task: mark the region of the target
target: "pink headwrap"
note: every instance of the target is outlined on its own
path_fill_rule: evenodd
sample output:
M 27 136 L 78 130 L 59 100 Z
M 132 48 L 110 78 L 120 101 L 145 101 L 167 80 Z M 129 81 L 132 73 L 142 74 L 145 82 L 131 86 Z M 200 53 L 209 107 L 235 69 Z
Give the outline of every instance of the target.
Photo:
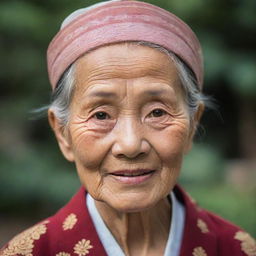
M 81 56 L 88 51 L 98 47 L 113 43 L 128 41 L 143 41 L 153 43 L 161 46 L 174 53 L 178 56 L 191 68 L 201 89 L 203 81 L 203 69 L 202 56 L 200 44 L 197 38 L 189 26 L 173 14 L 159 7 L 143 2 L 124 0 L 119 1 L 110 1 L 102 5 L 97 6 L 80 14 L 60 30 L 48 47 L 47 56 L 49 78 L 53 89 L 55 88 L 61 76 L 67 68 Z

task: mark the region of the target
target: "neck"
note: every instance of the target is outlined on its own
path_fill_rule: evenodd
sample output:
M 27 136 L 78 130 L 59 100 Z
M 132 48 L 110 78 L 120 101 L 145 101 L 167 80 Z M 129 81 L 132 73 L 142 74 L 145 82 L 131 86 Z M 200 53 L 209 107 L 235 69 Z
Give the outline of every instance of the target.
M 171 218 L 171 206 L 169 200 L 165 198 L 152 208 L 141 212 L 125 213 L 121 213 L 102 202 L 95 201 L 96 207 L 98 210 L 105 223 L 127 256 L 140 255 L 138 256 L 149 255 L 163 255 L 166 245 L 169 233 Z

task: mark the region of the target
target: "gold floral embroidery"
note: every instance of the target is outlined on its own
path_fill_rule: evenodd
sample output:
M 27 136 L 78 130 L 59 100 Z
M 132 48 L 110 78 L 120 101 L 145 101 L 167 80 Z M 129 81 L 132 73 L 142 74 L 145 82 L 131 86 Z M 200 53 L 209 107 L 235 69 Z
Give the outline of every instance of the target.
M 3 256 L 10 256 L 19 254 L 25 256 L 33 256 L 32 253 L 34 246 L 34 242 L 35 240 L 39 240 L 41 236 L 42 235 L 46 233 L 47 229 L 46 224 L 50 221 L 45 221 L 41 223 L 32 227 L 13 238 L 6 249 L 3 252 Z
M 256 241 L 247 233 L 242 231 L 238 231 L 235 235 L 234 239 L 241 241 L 241 250 L 249 256 L 256 256 Z
M 71 214 L 67 217 L 63 223 L 63 229 L 64 231 L 73 229 L 73 228 L 77 222 L 77 218 L 75 214 L 71 213 L 73 214 Z
M 94 247 L 90 244 L 90 240 L 83 239 L 77 243 L 74 248 L 74 252 L 80 256 L 84 256 L 88 254 L 90 249 Z
M 192 255 L 195 256 L 207 256 L 207 254 L 205 250 L 201 247 L 198 247 L 194 248 Z
M 55 255 L 57 256 L 71 256 L 69 253 L 61 252 L 57 254 Z
M 201 219 L 198 219 L 197 222 L 197 226 L 201 231 L 203 233 L 208 233 L 209 231 L 207 224 Z

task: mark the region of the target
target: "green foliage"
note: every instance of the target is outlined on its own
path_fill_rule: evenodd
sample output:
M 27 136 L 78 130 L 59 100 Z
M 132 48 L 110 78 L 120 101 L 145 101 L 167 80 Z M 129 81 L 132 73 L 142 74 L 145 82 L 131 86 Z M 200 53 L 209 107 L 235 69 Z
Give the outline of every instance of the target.
M 1 16 L 0 22 L 1 30 L 5 31 L 9 34 L 16 36 L 22 36 L 26 38 L 29 38 L 37 36 L 42 37 L 44 33 L 42 35 L 42 29 L 46 24 L 46 15 L 43 10 L 37 7 L 29 2 L 19 1 L 3 1 L 0 5 L 0 18 Z
M 189 184 L 201 184 L 202 182 L 210 184 L 219 181 L 223 179 L 224 163 L 223 158 L 217 150 L 216 148 L 208 146 L 204 144 L 195 144 L 192 150 L 189 154 L 185 156 L 181 175 L 180 179 L 182 183 Z
M 193 186 L 185 184 L 186 189 L 192 196 L 196 200 L 200 207 L 204 208 L 211 211 L 243 228 L 248 232 L 254 237 L 256 237 L 256 220 L 255 216 L 256 212 L 256 191 L 252 191 L 243 192 L 238 190 L 223 183 L 216 184 L 212 185 L 202 183 L 198 186 Z
M 33 214 L 41 215 L 40 211 L 45 208 L 49 208 L 47 210 L 48 214 L 51 213 L 66 202 L 72 194 L 74 194 L 80 185 L 73 165 L 67 165 L 65 161 L 58 152 L 49 151 L 46 147 L 42 147 L 38 146 L 37 149 L 33 149 L 32 145 L 27 145 L 30 147 L 21 147 L 14 152 L 10 152 L 2 153 L 0 158 L 1 164 L 0 181 L 1 179 L 2 184 L 0 188 L 0 196 L 1 200 L 0 211 L 12 213 L 13 211 L 12 207 L 21 207 L 21 209 L 25 207 L 29 208 L 32 203 L 34 206 Z M 13 153 L 17 156 L 13 159 Z M 23 213 L 20 210 L 18 214 Z
M 248 56 L 238 55 L 237 53 L 236 60 L 233 64 L 232 64 L 228 74 L 228 77 L 233 90 L 240 95 L 241 95 L 246 98 L 254 97 L 255 99 L 256 95 L 256 89 L 255 91 L 256 81 L 256 55 L 254 56 Z

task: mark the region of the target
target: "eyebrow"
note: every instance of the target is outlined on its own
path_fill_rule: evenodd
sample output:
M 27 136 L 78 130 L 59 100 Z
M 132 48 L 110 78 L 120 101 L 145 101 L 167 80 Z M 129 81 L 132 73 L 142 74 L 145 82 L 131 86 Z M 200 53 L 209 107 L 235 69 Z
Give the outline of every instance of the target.
M 93 92 L 88 94 L 88 97 L 92 97 L 107 98 L 111 98 L 116 97 L 116 94 L 111 92 L 107 92 L 99 91 L 97 92 Z
M 147 94 L 150 96 L 158 96 L 164 94 L 168 93 L 167 92 L 166 90 L 147 90 L 146 93 Z

